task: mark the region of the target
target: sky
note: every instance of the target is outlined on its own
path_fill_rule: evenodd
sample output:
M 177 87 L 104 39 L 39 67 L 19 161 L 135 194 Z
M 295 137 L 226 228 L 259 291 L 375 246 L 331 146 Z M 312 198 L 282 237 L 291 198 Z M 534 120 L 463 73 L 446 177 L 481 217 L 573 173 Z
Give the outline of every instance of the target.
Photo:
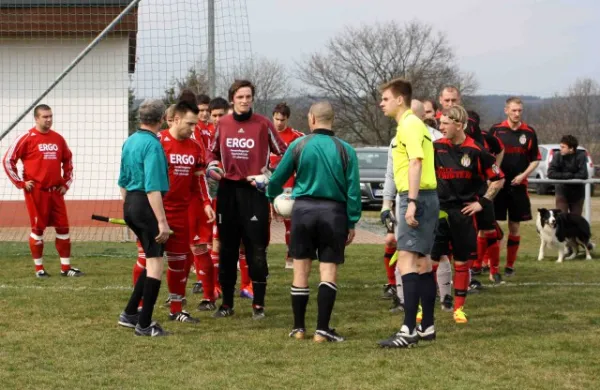
M 253 52 L 261 56 L 277 59 L 291 69 L 311 53 L 322 51 L 329 40 L 348 26 L 394 21 L 401 23 L 417 20 L 427 23 L 446 36 L 450 44 L 455 50 L 457 62 L 462 70 L 474 73 L 479 84 L 478 94 L 511 94 L 547 97 L 564 90 L 578 78 L 589 77 L 600 82 L 600 1 L 596 0 L 438 0 L 412 1 L 390 0 L 246 0 Z

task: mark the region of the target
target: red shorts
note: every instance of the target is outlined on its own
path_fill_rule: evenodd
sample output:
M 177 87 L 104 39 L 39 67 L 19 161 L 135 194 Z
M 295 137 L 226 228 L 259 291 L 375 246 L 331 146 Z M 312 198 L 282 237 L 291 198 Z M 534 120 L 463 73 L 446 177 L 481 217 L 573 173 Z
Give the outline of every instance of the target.
M 188 245 L 193 245 L 208 244 L 212 242 L 212 223 L 208 223 L 208 218 L 204 211 L 204 206 L 202 201 L 198 199 L 195 199 L 190 202 L 189 213 L 187 213 L 189 220 L 189 234 Z
M 25 191 L 25 201 L 29 216 L 32 230 L 37 230 L 40 235 L 47 227 L 52 226 L 56 228 L 68 228 L 69 226 L 66 207 L 63 195 L 56 190 L 43 190 L 35 187 L 29 192 Z
M 165 245 L 165 251 L 175 253 L 187 253 L 190 251 L 189 240 L 189 231 L 188 210 L 183 210 L 181 211 L 166 211 L 167 222 L 170 228 L 174 233 L 169 238 Z

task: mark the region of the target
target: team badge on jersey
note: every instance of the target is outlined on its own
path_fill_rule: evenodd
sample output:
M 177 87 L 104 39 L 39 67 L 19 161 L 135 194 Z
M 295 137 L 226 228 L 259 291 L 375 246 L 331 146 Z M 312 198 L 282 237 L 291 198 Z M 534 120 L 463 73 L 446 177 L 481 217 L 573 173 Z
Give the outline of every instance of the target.
M 461 159 L 461 165 L 466 168 L 470 166 L 471 164 L 471 160 L 468 154 L 464 154 Z
M 524 145 L 527 141 L 527 138 L 524 134 L 520 136 L 519 140 L 520 144 Z

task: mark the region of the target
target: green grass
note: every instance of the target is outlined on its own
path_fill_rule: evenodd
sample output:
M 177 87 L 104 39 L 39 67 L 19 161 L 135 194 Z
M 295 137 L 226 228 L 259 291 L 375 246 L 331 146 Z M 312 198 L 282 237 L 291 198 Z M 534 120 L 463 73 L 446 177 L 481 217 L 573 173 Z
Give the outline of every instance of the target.
M 133 337 L 133 332 L 116 326 L 116 318 L 127 300 L 135 249 L 133 244 L 99 244 L 79 243 L 74 246 L 74 263 L 88 274 L 82 279 L 61 278 L 58 274 L 59 265 L 51 248 L 47 249 L 46 266 L 53 277 L 42 281 L 34 278 L 31 261 L 25 244 L 1 243 L 2 264 L 0 274 L 0 389 L 106 389 L 110 388 L 135 389 L 191 388 L 206 389 L 359 389 L 424 388 L 447 389 L 596 389 L 600 372 L 600 262 L 573 261 L 557 264 L 550 258 L 543 262 L 535 262 L 538 242 L 533 235 L 533 226 L 527 225 L 524 232 L 522 255 L 517 262 L 517 275 L 506 285 L 468 297 L 466 308 L 470 321 L 467 325 L 454 325 L 450 314 L 436 310 L 438 339 L 435 343 L 422 343 L 414 350 L 381 350 L 375 341 L 386 337 L 399 327 L 401 316 L 388 314 L 389 301 L 380 300 L 381 286 L 385 280 L 380 245 L 351 246 L 339 277 L 339 290 L 332 323 L 348 340 L 344 343 L 323 345 L 288 339 L 287 334 L 292 324 L 289 293 L 291 273 L 283 269 L 283 246 L 275 246 L 270 249 L 271 274 L 267 300 L 267 318 L 260 322 L 252 321 L 249 301 L 238 299 L 235 317 L 218 320 L 194 311 L 198 296 L 190 297 L 190 309 L 202 319 L 198 326 L 167 322 L 166 309 L 157 306 L 155 318 L 175 334 L 169 338 L 155 339 Z M 312 275 L 307 323 L 313 330 L 316 319 L 316 275 Z

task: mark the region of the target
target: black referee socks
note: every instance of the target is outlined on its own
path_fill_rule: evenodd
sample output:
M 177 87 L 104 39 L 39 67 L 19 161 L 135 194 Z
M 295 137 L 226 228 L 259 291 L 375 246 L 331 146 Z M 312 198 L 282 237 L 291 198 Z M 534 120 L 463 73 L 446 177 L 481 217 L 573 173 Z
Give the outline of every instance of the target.
M 297 287 L 293 285 L 291 287 L 291 301 L 294 318 L 294 329 L 306 328 L 305 323 L 305 315 L 307 306 L 309 299 L 309 295 L 310 291 L 308 287 Z
M 318 305 L 317 330 L 330 331 L 329 324 L 330 320 L 335 301 L 336 299 L 337 287 L 335 283 L 327 282 L 322 282 L 319 284 L 317 301 Z
M 124 311 L 126 314 L 131 315 L 137 314 L 138 310 L 138 306 L 143 295 L 144 291 L 144 287 L 147 273 L 145 268 L 139 276 L 129 301 Z
M 143 299 L 143 303 L 142 310 L 138 321 L 140 328 L 147 328 L 151 323 L 154 306 L 155 306 L 160 289 L 161 281 L 150 277 L 146 277 L 146 281 L 144 286 Z
M 402 275 L 402 281 L 404 292 L 404 300 L 405 298 L 404 307 L 405 311 L 404 322 L 403 324 L 407 326 L 410 332 L 412 333 L 416 327 L 416 317 L 418 309 L 419 299 L 419 292 L 418 287 L 420 276 L 414 272 Z
M 421 324 L 423 329 L 426 330 L 429 326 L 434 325 L 434 314 L 436 295 L 436 284 L 433 272 L 428 272 L 419 275 L 419 283 L 418 287 L 423 313 Z

